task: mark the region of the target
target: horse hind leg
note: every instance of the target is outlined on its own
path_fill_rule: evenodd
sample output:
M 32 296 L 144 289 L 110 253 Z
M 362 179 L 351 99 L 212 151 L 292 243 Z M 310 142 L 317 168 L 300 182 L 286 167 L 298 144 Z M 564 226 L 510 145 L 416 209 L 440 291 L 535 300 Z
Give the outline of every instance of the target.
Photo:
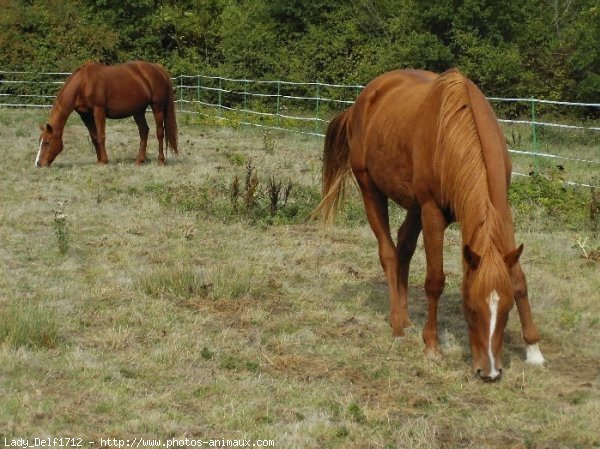
M 412 325 L 409 319 L 408 308 L 408 281 L 410 262 L 414 253 L 419 235 L 421 231 L 420 210 L 408 210 L 405 220 L 398 231 L 397 249 L 398 269 L 398 293 L 400 300 L 401 316 L 395 319 L 400 321 L 404 317 L 402 324 L 404 328 L 409 327 Z
M 162 106 L 158 104 L 153 103 L 151 106 L 156 124 L 156 134 L 159 146 L 158 150 L 159 152 L 158 160 L 157 161 L 159 165 L 164 165 L 165 163 L 164 146 L 163 148 L 164 140 L 164 112 Z
M 145 117 L 145 110 L 134 115 L 134 119 L 138 127 L 139 134 L 140 138 L 140 143 L 137 157 L 135 162 L 138 166 L 142 164 L 145 160 L 146 154 L 147 144 L 149 132 L 149 127 L 147 121 Z
M 375 185 L 366 171 L 354 172 L 361 191 L 366 213 L 369 223 L 377 239 L 380 261 L 388 282 L 390 298 L 390 323 L 394 337 L 404 336 L 404 328 L 410 324 L 407 313 L 407 308 L 402 306 L 402 301 L 398 293 L 398 261 L 395 246 L 391 238 L 388 213 L 388 200 Z

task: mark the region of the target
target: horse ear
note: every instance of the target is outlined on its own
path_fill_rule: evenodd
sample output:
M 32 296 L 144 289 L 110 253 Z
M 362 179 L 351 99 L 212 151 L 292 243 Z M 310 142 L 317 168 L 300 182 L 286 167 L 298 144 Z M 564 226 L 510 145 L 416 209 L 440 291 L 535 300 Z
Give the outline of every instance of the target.
M 520 246 L 506 255 L 504 256 L 504 260 L 508 267 L 511 268 L 518 262 L 523 250 L 524 246 L 522 243 Z
M 40 130 L 43 132 L 53 133 L 53 129 L 51 125 L 49 123 L 45 123 L 47 124 L 40 125 Z
M 481 257 L 470 248 L 469 245 L 465 245 L 463 249 L 463 256 L 467 264 L 472 270 L 476 270 L 479 266 L 481 259 Z

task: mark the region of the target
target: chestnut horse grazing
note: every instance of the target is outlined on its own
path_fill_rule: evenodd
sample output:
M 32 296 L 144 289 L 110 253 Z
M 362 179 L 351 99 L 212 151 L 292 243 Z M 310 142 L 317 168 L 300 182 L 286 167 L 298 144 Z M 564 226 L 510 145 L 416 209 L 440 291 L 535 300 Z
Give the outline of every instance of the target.
M 399 70 L 379 76 L 362 91 L 354 105 L 334 118 L 327 129 L 324 151 L 323 180 L 323 200 L 313 215 L 329 223 L 333 220 L 343 192 L 346 177 L 352 172 L 360 188 L 369 222 L 378 242 L 380 260 L 387 279 L 390 293 L 390 322 L 394 336 L 403 336 L 405 328 L 410 326 L 407 303 L 407 290 L 409 266 L 421 229 L 423 233 L 427 267 L 425 290 L 428 302 L 428 314 L 423 334 L 427 354 L 436 354 L 438 350 L 437 308 L 445 283 L 443 268 L 443 240 L 446 227 L 455 220 L 460 223 L 463 243 L 463 307 L 468 329 L 475 373 L 483 380 L 495 380 L 501 377 L 504 331 L 510 310 L 516 300 L 527 350 L 527 361 L 536 364 L 545 362 L 538 345 L 539 335 L 531 315 L 526 282 L 519 260 L 523 247 L 515 245 L 512 216 L 507 196 L 511 173 L 511 165 L 503 135 L 491 107 L 477 87 L 457 70 L 450 70 L 440 75 L 420 70 Z M 407 210 L 406 218 L 398 231 L 397 248 L 392 241 L 388 217 L 388 198 Z
M 70 75 L 56 97 L 47 123 L 41 126 L 39 148 L 35 162 L 36 166 L 50 166 L 54 159 L 63 149 L 63 130 L 69 116 L 75 109 L 88 130 L 97 155 L 98 163 L 107 164 L 108 158 L 105 147 L 105 118 L 118 119 L 133 116 L 139 130 L 140 142 L 136 164 L 142 164 L 145 159 L 149 128 L 145 116 L 146 107 L 151 107 L 156 123 L 156 132 L 159 144 L 158 164 L 164 164 L 163 140 L 166 136 L 167 148 L 177 155 L 177 126 L 175 112 L 173 87 L 168 72 L 160 65 L 139 61 L 112 66 L 107 66 L 91 62 L 85 63 Z

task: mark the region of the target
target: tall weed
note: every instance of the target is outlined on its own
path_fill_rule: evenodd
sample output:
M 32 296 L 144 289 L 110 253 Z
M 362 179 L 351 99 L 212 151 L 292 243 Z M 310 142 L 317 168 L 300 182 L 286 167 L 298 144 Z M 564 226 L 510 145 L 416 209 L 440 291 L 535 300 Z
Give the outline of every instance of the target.
M 38 304 L 33 304 L 23 301 L 19 301 L 15 300 L 5 307 L 0 308 L 0 342 L 6 344 L 10 347 L 16 349 L 20 347 L 37 348 L 46 348 L 50 349 L 56 347 L 59 342 L 58 322 L 55 316 L 48 308 Z

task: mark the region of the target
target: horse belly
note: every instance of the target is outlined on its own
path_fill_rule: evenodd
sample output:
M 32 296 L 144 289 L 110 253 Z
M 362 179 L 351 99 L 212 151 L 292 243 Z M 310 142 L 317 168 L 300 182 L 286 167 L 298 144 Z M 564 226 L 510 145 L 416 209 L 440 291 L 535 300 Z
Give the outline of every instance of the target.
M 107 118 L 114 119 L 120 119 L 129 117 L 137 113 L 146 109 L 150 102 L 146 101 L 127 102 L 125 101 L 120 102 L 118 101 L 111 101 L 106 108 L 106 114 Z
M 409 152 L 403 151 L 400 147 L 400 151 L 389 151 L 389 147 L 380 146 L 371 149 L 367 154 L 367 169 L 370 176 L 381 192 L 398 204 L 404 208 L 409 209 L 414 207 L 417 202 L 414 192 L 413 185 L 413 174 L 411 158 Z
M 113 119 L 119 119 L 129 117 L 137 113 L 146 109 L 151 102 L 150 93 L 146 90 L 144 86 L 137 85 L 133 86 L 125 85 L 124 86 L 113 88 L 106 100 L 106 117 Z
M 137 110 L 121 109 L 106 109 L 106 117 L 110 119 L 122 119 L 130 117 L 139 111 L 139 107 Z
M 414 193 L 412 179 L 406 178 L 397 179 L 393 183 L 386 181 L 388 180 L 383 179 L 376 181 L 377 187 L 389 198 L 405 209 L 413 209 L 418 203 Z

